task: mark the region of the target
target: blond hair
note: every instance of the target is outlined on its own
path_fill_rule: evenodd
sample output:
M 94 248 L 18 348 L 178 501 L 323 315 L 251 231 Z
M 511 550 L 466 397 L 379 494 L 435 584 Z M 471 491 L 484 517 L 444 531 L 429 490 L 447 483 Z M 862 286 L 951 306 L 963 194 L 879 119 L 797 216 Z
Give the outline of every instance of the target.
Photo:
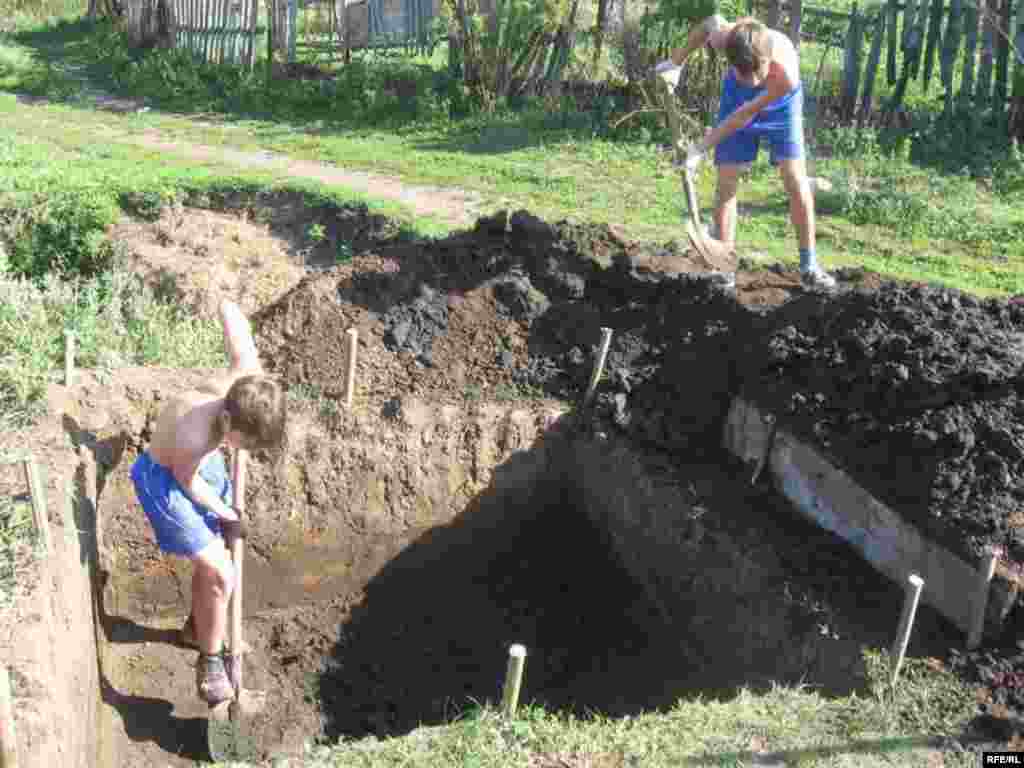
M 736 22 L 726 40 L 725 53 L 727 60 L 741 75 L 748 77 L 762 72 L 772 56 L 772 38 L 768 27 L 751 17 L 743 17 Z

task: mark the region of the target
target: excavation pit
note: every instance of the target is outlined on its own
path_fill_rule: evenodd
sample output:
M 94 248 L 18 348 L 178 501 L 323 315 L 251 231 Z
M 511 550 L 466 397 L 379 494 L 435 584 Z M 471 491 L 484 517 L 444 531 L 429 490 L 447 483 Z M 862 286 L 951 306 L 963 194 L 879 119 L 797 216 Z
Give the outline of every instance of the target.
M 475 701 L 498 700 L 510 644 L 528 646 L 523 699 L 555 708 L 628 715 L 672 704 L 678 697 L 728 695 L 737 687 L 801 681 L 838 694 L 863 685 L 862 649 L 892 645 L 912 558 L 876 572 L 856 538 L 823 530 L 808 519 L 808 475 L 787 487 L 787 463 L 842 474 L 868 507 L 877 502 L 923 539 L 949 550 L 972 572 L 985 544 L 1003 545 L 1000 600 L 990 602 L 989 641 L 1013 618 L 1024 525 L 1016 514 L 1024 439 L 1019 423 L 1021 307 L 966 298 L 954 292 L 885 284 L 867 272 L 840 272 L 845 293 L 833 298 L 805 294 L 791 270 L 740 269 L 735 296 L 699 277 L 676 244 L 646 247 L 606 227 L 544 223 L 521 211 L 480 221 L 472 231 L 425 243 L 368 238 L 350 261 L 330 268 L 331 253 L 296 285 L 291 270 L 266 289 L 279 298 L 252 317 L 263 361 L 286 384 L 294 415 L 283 460 L 255 456 L 247 494 L 253 524 L 246 564 L 247 685 L 269 693 L 269 707 L 256 729 L 264 754 L 296 754 L 308 740 L 395 734 L 452 719 Z M 200 383 L 204 371 L 121 369 L 114 376 L 82 371 L 72 389 L 51 386 L 47 437 L 54 480 L 81 461 L 79 531 L 98 530 L 100 687 L 107 721 L 102 766 L 187 765 L 205 757 L 205 707 L 194 697 L 194 653 L 175 644 L 189 604 L 189 566 L 160 556 L 127 477 L 167 393 Z M 934 611 L 929 576 L 909 653 L 943 656 L 964 643 L 962 622 Z M 575 410 L 590 378 L 603 326 L 614 331 L 606 368 L 591 410 Z M 204 237 L 233 237 L 221 220 L 204 221 L 198 235 L 181 226 L 163 233 L 201 260 Z M 354 404 L 345 407 L 346 332 L 355 327 L 360 339 Z M 736 439 L 736 412 L 773 415 L 782 439 L 754 430 Z M 338 239 L 364 230 L 357 211 L 346 211 Z M 796 442 L 814 452 L 811 464 L 791 461 Z M 1014 696 L 1009 687 L 992 686 L 994 698 Z M 265 258 L 284 265 L 286 248 Z M 158 272 L 176 259 L 149 263 Z
M 248 686 L 268 692 L 270 707 L 254 724 L 265 755 L 298 754 L 307 740 L 400 735 L 420 726 L 447 722 L 478 702 L 499 701 L 509 645 L 522 642 L 528 650 L 522 700 L 562 711 L 620 716 L 669 707 L 681 697 L 730 695 L 738 687 L 803 682 L 832 695 L 861 689 L 865 681 L 861 650 L 890 643 L 902 601 L 901 589 L 858 561 L 842 542 L 804 522 L 770 488 L 750 486 L 746 467 L 722 454 L 684 463 L 659 450 L 639 450 L 621 437 L 589 433 L 553 402 L 432 406 L 406 398 L 395 417 L 372 412 L 339 415 L 328 430 L 317 412 L 301 411 L 284 466 L 255 465 L 250 483 L 252 519 L 244 598 Z M 132 496 L 127 473 L 140 440 L 126 434 L 111 450 L 98 505 L 110 577 L 103 592 L 107 685 L 105 699 L 122 716 L 127 740 L 119 765 L 204 757 L 204 707 L 194 698 L 194 652 L 178 647 L 175 632 L 188 613 L 189 566 L 159 555 Z M 950 638 L 945 622 L 924 608 L 912 650 L 932 649 Z M 162 385 L 140 370 L 146 385 L 126 377 L 129 392 Z M 324 507 L 316 506 L 316 487 L 325 486 Z

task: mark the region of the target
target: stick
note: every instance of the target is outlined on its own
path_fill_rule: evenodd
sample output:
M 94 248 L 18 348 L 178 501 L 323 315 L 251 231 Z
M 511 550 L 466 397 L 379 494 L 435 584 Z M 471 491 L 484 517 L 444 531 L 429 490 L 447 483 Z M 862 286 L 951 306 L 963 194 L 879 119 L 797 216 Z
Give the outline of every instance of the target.
M 971 624 L 967 640 L 967 650 L 973 650 L 980 646 L 983 635 L 989 596 L 989 587 L 994 574 L 998 558 L 998 551 L 990 547 L 979 566 L 978 577 L 972 602 Z
M 235 574 L 235 585 L 229 600 L 231 663 L 230 676 L 236 692 L 236 699 L 241 699 L 243 666 L 242 661 L 243 650 L 242 625 L 243 552 L 244 539 L 239 535 L 231 544 L 231 553 Z M 246 466 L 247 454 L 244 450 L 237 450 L 234 457 L 232 482 L 233 488 L 233 503 L 240 518 L 244 511 Z
M 65 345 L 64 354 L 64 381 L 66 388 L 72 385 L 74 369 L 75 340 L 75 336 L 72 331 L 64 330 Z
M 358 333 L 357 329 L 353 328 L 347 331 L 348 343 L 347 375 L 346 384 L 346 408 L 352 408 L 355 389 L 355 383 L 356 363 L 358 343 Z
M 503 712 L 508 717 L 512 717 L 515 713 L 521 688 L 523 670 L 525 662 L 526 648 L 520 644 L 513 644 L 509 650 L 509 659 L 503 694 Z
M 895 685 L 905 656 L 920 596 L 924 583 L 923 579 L 916 574 L 911 574 L 908 578 L 908 584 L 905 590 L 905 596 L 896 643 L 893 648 L 892 654 L 895 658 L 891 676 L 891 685 Z
M 612 337 L 612 329 L 607 327 L 601 327 L 602 338 L 597 363 L 592 375 L 584 399 L 584 406 L 589 405 L 595 393 L 597 385 L 602 374 L 604 368 Z
M 30 456 L 23 461 L 27 485 L 29 489 L 35 524 L 43 544 L 44 549 L 48 554 L 51 550 L 51 541 L 44 487 L 41 480 L 39 469 L 34 457 Z
M 8 670 L 6 665 L 0 665 L 0 768 L 17 768 L 17 744 L 13 717 L 12 696 Z

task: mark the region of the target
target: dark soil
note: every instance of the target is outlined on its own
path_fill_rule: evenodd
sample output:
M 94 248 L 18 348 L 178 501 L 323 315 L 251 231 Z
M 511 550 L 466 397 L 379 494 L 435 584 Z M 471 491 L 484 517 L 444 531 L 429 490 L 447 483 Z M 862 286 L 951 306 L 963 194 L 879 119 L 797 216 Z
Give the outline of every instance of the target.
M 848 292 L 831 301 L 810 295 L 791 302 L 768 318 L 768 329 L 747 350 L 749 365 L 744 372 L 742 394 L 771 408 L 786 424 L 827 450 L 851 475 L 902 516 L 951 549 L 972 560 L 990 543 L 1008 549 L 1011 560 L 1024 558 L 1024 519 L 1019 513 L 1024 494 L 1020 479 L 1024 458 L 1024 400 L 1019 399 L 1024 351 L 1024 310 L 1017 304 L 992 300 L 982 301 L 949 289 L 886 283 L 874 292 Z
M 831 299 L 805 292 L 791 270 L 740 268 L 735 292 L 725 291 L 702 273 L 701 264 L 677 243 L 637 244 L 608 227 L 544 222 L 521 211 L 480 220 L 474 229 L 440 240 L 406 243 L 349 227 L 353 260 L 310 275 L 252 320 L 267 367 L 294 389 L 327 401 L 342 397 L 346 372 L 345 331 L 360 330 L 356 407 L 399 408 L 405 395 L 433 403 L 549 397 L 579 400 L 591 375 L 603 326 L 615 333 L 588 428 L 619 432 L 640 447 L 674 457 L 699 506 L 717 510 L 720 524 L 771 543 L 779 566 L 765 571 L 766 594 L 789 595 L 792 633 L 823 631 L 885 647 L 894 633 L 903 591 L 874 572 L 841 541 L 797 518 L 768 487 L 750 488 L 720 448 L 723 421 L 733 397 L 741 394 L 775 410 L 783 424 L 816 443 L 887 504 L 946 545 L 971 556 L 986 544 L 1002 545 L 1016 558 L 1018 480 L 1024 448 L 1017 409 L 1022 309 L 1006 302 L 980 302 L 952 291 L 886 283 L 864 270 L 842 270 L 840 295 Z M 560 529 L 550 521 L 573 504 L 550 497 L 522 499 L 522 508 L 499 515 L 475 515 L 424 535 L 387 566 L 362 594 L 338 595 L 334 603 L 301 606 L 257 620 L 254 635 L 272 678 L 300 689 L 333 647 L 310 699 L 320 701 L 328 736 L 400 733 L 421 722 L 441 722 L 466 703 L 499 696 L 508 644 L 521 641 L 530 648 L 525 696 L 557 706 L 594 707 L 612 713 L 638 712 L 688 691 L 749 683 L 755 667 L 729 667 L 733 649 L 706 638 L 661 648 L 647 599 L 611 561 L 600 535 Z M 1011 641 L 1009 650 L 953 658 L 954 665 L 1009 711 L 1024 705 L 1015 686 L 1022 657 Z M 961 641 L 937 615 L 922 606 L 910 653 L 944 656 Z M 665 662 L 680 675 L 677 680 L 662 680 Z
M 736 293 L 726 293 L 702 275 L 699 262 L 677 244 L 645 245 L 629 241 L 609 227 L 546 223 L 520 211 L 480 220 L 474 230 L 439 241 L 386 247 L 358 254 L 352 264 L 309 280 L 256 319 L 261 347 L 280 350 L 273 365 L 289 382 L 312 384 L 326 392 L 343 380 L 342 335 L 346 327 L 359 326 L 363 343 L 359 380 L 369 393 L 406 392 L 440 400 L 544 394 L 573 401 L 580 397 L 592 372 L 602 325 L 614 329 L 613 340 L 593 415 L 643 444 L 689 458 L 719 457 L 721 428 L 731 400 L 739 394 L 774 410 L 784 425 L 820 447 L 881 500 L 933 538 L 971 559 L 989 544 L 1005 547 L 1011 560 L 1024 556 L 1024 516 L 1019 513 L 1024 440 L 1018 386 L 1023 360 L 1024 309 L 1010 302 L 976 299 L 953 290 L 887 282 L 864 270 L 840 270 L 841 293 L 833 298 L 803 291 L 795 274 L 784 269 L 739 269 Z M 849 569 L 845 548 L 833 563 L 803 563 L 808 578 L 841 589 L 836 576 Z M 1014 677 L 997 678 L 994 688 L 1016 707 Z M 789 548 L 794 569 L 807 548 Z M 1012 655 L 983 669 L 1019 664 Z M 348 680 L 346 690 L 356 691 L 369 682 Z M 893 587 L 887 600 L 898 606 L 899 590 Z

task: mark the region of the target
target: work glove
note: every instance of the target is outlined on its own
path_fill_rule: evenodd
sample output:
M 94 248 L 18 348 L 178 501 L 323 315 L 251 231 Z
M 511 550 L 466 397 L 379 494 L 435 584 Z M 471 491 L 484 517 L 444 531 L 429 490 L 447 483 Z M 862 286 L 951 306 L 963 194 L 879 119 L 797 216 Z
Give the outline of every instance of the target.
M 704 157 L 706 151 L 701 143 L 693 143 L 687 147 L 684 165 L 686 171 L 692 173 L 696 171 Z
M 654 74 L 668 83 L 674 90 L 678 85 L 682 70 L 682 65 L 676 65 L 670 57 L 656 65 L 654 69 Z
M 221 529 L 224 536 L 225 542 L 229 544 L 236 539 L 246 540 L 247 536 L 247 527 L 241 515 L 239 513 L 239 520 L 235 521 L 223 520 L 220 521 Z M 238 514 L 239 512 L 236 508 L 234 511 Z

